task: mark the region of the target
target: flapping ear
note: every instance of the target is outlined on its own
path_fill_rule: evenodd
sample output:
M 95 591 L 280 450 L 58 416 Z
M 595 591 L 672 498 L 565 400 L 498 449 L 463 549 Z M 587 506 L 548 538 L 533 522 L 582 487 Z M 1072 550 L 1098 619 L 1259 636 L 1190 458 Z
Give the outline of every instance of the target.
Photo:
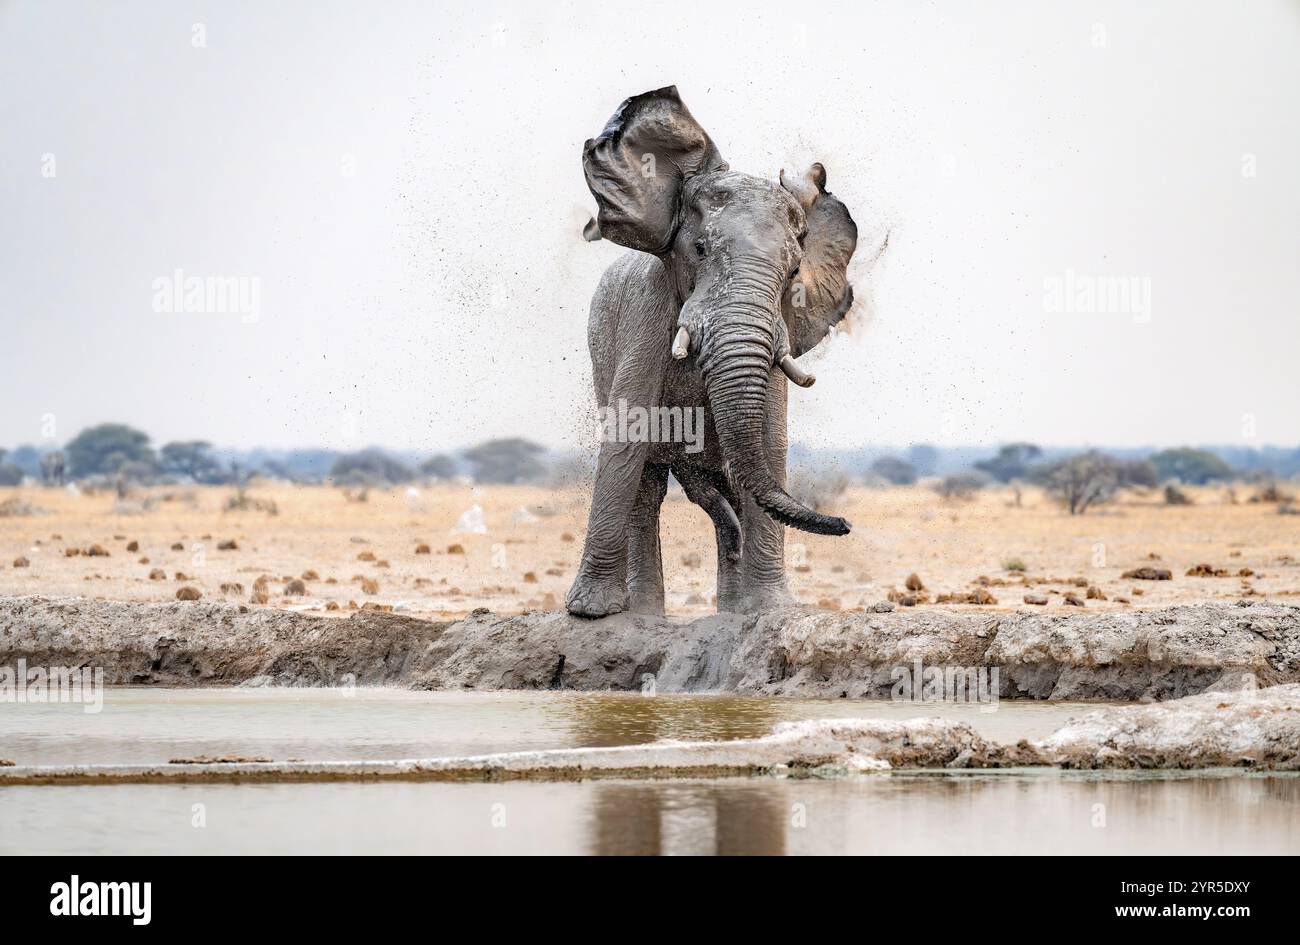
M 588 185 L 599 206 L 598 218 L 583 231 L 588 239 L 603 237 L 628 248 L 658 254 L 668 251 L 677 227 L 682 182 L 698 174 L 728 169 L 712 141 L 683 104 L 674 86 L 631 97 L 622 103 L 599 136 L 586 142 L 582 162 Z
M 853 291 L 847 280 L 847 268 L 857 245 L 857 227 L 844 204 L 826 189 L 826 172 L 822 164 L 814 164 L 804 175 L 794 176 L 781 172 L 780 183 L 804 208 L 808 230 L 803 242 L 804 254 L 799 269 L 783 299 L 783 315 L 787 325 L 792 356 L 797 358 L 821 342 L 833 326 L 842 320 L 853 303 Z

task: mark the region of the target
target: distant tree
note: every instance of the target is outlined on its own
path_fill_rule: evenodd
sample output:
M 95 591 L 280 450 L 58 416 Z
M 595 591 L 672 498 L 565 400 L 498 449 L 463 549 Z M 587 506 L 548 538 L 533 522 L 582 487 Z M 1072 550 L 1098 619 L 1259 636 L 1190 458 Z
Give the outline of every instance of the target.
M 6 450 L 0 448 L 0 486 L 16 486 L 21 484 L 24 476 L 23 470 L 14 463 L 5 462 Z
M 36 477 L 40 476 L 41 453 L 32 445 L 20 445 L 8 454 L 7 460 L 21 469 L 25 475 Z
M 72 474 L 79 478 L 101 474 L 114 474 L 126 463 L 140 463 L 153 467 L 155 459 L 147 434 L 122 424 L 102 424 L 82 431 L 66 446 L 65 450 Z
M 63 451 L 53 451 L 41 457 L 40 468 L 40 476 L 46 484 L 60 486 L 64 484 L 66 459 Z
M 407 465 L 377 449 L 369 449 L 342 455 L 334 462 L 329 475 L 336 483 L 350 485 L 366 485 L 382 483 L 396 484 L 411 481 L 414 477 L 414 473 Z
M 295 481 L 319 482 L 329 475 L 334 464 L 340 455 L 337 451 L 317 449 L 301 449 L 290 451 L 283 461 L 284 471 L 288 474 L 283 477 Z
M 1058 460 L 1049 466 L 1044 477 L 1047 490 L 1064 502 L 1071 515 L 1083 515 L 1090 506 L 1109 500 L 1122 484 L 1120 464 L 1113 458 L 1095 450 Z
M 115 487 L 119 497 L 125 497 L 133 485 L 150 483 L 159 471 L 157 464 L 152 461 L 142 461 L 128 460 L 118 465 L 114 474 Z
M 988 478 L 985 474 L 977 472 L 965 472 L 946 476 L 939 482 L 934 485 L 934 490 L 944 499 L 970 500 L 987 482 Z
M 876 459 L 870 466 L 870 471 L 876 475 L 895 485 L 912 485 L 918 480 L 917 469 L 910 463 L 896 457 L 889 456 Z
M 546 452 L 545 447 L 522 438 L 506 438 L 487 441 L 465 452 L 465 458 L 471 464 L 475 481 L 482 483 L 508 484 L 535 481 L 545 475 L 546 469 L 539 457 Z
M 170 442 L 160 449 L 160 461 L 162 469 L 167 472 L 190 477 L 196 482 L 205 483 L 215 483 L 228 480 L 228 476 L 211 452 L 212 446 L 208 441 L 195 440 Z
M 974 463 L 975 468 L 987 473 L 998 482 L 1009 482 L 1013 480 L 1026 478 L 1032 462 L 1042 456 L 1042 449 L 1031 443 L 1021 442 L 1001 446 L 994 457 Z
M 1202 485 L 1211 481 L 1231 479 L 1234 473 L 1232 468 L 1219 456 L 1209 451 L 1186 448 L 1164 450 L 1149 457 L 1160 480 L 1176 479 L 1186 484 Z
M 437 454 L 422 463 L 419 467 L 419 471 L 427 477 L 436 480 L 447 480 L 453 478 L 457 472 L 457 465 L 453 458 L 445 454 Z
M 1148 460 L 1117 460 L 1116 465 L 1120 486 L 1154 488 L 1159 484 L 1159 478 L 1155 466 Z
M 933 475 L 937 469 L 939 458 L 939 451 L 933 446 L 926 444 L 915 444 L 908 449 L 906 459 L 915 469 L 918 475 L 923 476 Z

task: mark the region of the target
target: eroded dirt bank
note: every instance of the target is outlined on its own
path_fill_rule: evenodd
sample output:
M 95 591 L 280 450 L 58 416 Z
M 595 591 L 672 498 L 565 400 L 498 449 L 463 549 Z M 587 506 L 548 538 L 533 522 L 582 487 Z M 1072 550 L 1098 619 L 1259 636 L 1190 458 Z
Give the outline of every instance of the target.
M 1071 614 L 898 611 L 883 613 L 779 612 L 758 616 L 721 615 L 685 621 L 624 614 L 594 622 L 540 611 L 506 618 L 481 611 L 456 622 L 441 623 L 367 610 L 342 619 L 219 603 L 138 604 L 73 598 L 5 597 L 0 599 L 0 665 L 102 666 L 108 684 L 183 686 L 222 685 L 388 685 L 424 688 L 629 690 L 652 684 L 659 693 L 723 691 L 766 695 L 889 698 L 899 667 L 997 668 L 1000 698 L 1162 700 L 1196 694 L 1229 677 L 1247 672 L 1261 686 L 1300 681 L 1300 607 L 1266 602 L 1190 605 L 1147 611 Z

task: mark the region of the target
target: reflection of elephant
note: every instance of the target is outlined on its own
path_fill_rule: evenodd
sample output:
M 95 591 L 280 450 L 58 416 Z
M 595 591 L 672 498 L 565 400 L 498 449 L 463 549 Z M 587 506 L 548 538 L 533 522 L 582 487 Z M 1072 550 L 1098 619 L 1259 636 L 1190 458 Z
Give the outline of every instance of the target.
M 779 856 L 787 853 L 787 827 L 795 813 L 789 785 L 775 779 L 762 778 L 696 782 L 619 783 L 593 782 L 583 788 L 592 797 L 591 835 L 587 852 L 594 855 L 721 855 Z
M 583 558 L 566 604 L 574 615 L 600 616 L 627 609 L 663 613 L 663 581 L 658 518 L 670 471 L 715 524 L 718 548 L 718 605 L 721 610 L 750 610 L 786 601 L 783 524 L 818 534 L 845 535 L 850 523 L 804 507 L 786 492 L 786 377 L 805 387 L 814 380 L 793 361 L 820 341 L 853 303 L 845 271 L 856 246 L 857 229 L 846 207 L 826 190 L 826 170 L 816 163 L 805 176 L 774 182 L 731 170 L 671 86 L 630 98 L 620 106 L 600 136 L 585 143 L 583 169 L 600 211 L 584 232 L 588 239 L 606 238 L 632 250 L 607 269 L 592 301 L 588 333 L 596 393 L 602 410 L 663 417 L 657 437 L 634 423 L 603 436 Z M 703 443 L 674 441 L 671 408 L 703 408 Z

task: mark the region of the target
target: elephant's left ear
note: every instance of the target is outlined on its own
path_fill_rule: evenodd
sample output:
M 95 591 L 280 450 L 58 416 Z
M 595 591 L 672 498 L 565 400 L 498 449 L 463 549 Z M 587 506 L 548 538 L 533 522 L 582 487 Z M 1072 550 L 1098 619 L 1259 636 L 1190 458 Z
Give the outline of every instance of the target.
M 585 143 L 582 162 L 588 186 L 599 207 L 599 216 L 583 232 L 588 240 L 602 237 L 629 248 L 656 254 L 667 252 L 676 230 L 682 183 L 697 174 L 728 169 L 713 142 L 682 102 L 675 87 L 667 87 L 628 98 L 619 107 L 599 136 Z
M 827 172 L 821 164 L 813 164 L 805 174 L 796 176 L 781 172 L 780 183 L 804 208 L 808 230 L 803 242 L 804 254 L 798 271 L 783 299 L 783 314 L 788 329 L 792 355 L 797 358 L 821 342 L 833 326 L 842 320 L 853 303 L 853 291 L 847 280 L 847 269 L 857 244 L 857 228 L 846 206 L 826 189 Z

